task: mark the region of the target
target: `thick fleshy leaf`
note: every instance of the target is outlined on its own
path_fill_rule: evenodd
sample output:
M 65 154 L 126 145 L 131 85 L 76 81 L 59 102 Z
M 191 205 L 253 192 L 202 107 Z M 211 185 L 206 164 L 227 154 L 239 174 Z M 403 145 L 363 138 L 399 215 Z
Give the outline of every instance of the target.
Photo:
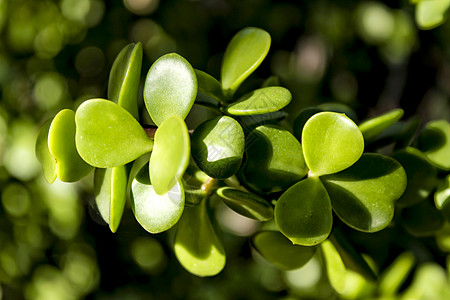
M 195 73 L 197 77 L 199 91 L 209 96 L 218 102 L 222 102 L 225 101 L 225 97 L 222 90 L 220 82 L 212 76 L 205 72 L 195 69 Z
M 433 121 L 427 124 L 424 129 L 421 133 L 419 137 L 419 149 L 423 151 L 426 157 L 435 165 L 440 168 L 444 170 L 450 170 L 450 125 L 449 121 L 443 120 L 436 120 L 438 121 Z
M 284 192 L 276 203 L 274 214 L 275 220 L 280 231 L 295 244 L 309 246 L 318 244 L 326 239 L 331 232 L 332 224 L 332 211 L 330 199 L 326 190 L 320 180 L 316 177 L 311 177 L 297 183 Z
M 280 232 L 274 231 L 264 231 L 259 233 L 252 239 L 252 244 L 256 249 L 265 259 L 279 268 L 285 270 L 290 270 L 299 268 L 306 264 L 314 255 L 316 253 L 317 247 L 294 245 L 284 236 Z
M 436 184 L 437 172 L 436 168 L 428 162 L 428 161 L 419 150 L 410 147 L 394 154 L 393 157 L 395 159 L 402 165 L 406 172 L 407 178 L 407 186 L 404 193 L 396 203 L 397 206 L 402 207 L 410 206 L 426 199 L 434 188 Z
M 174 186 L 166 193 L 162 195 L 158 195 L 149 180 L 148 165 L 147 165 L 142 168 L 133 181 L 131 188 L 131 205 L 137 221 L 138 221 L 143 228 L 149 232 L 154 234 L 166 231 L 175 225 L 178 221 L 183 213 L 185 201 L 185 196 L 183 186 L 180 182 L 176 182 Z
M 391 158 L 380 154 L 364 154 L 356 163 L 349 168 L 339 173 L 321 177 L 328 192 L 335 212 L 346 224 L 358 230 L 366 232 L 376 232 L 388 226 L 393 217 L 395 201 L 402 195 L 406 187 L 407 181 L 405 170 L 398 162 Z
M 175 53 L 171 53 L 160 57 L 151 67 L 146 78 L 144 88 L 144 99 L 147 110 L 155 124 L 160 126 L 164 120 L 171 116 L 175 115 L 183 119 L 187 116 L 193 105 L 197 94 L 198 87 L 196 74 L 188 61 L 181 56 Z
M 179 116 L 174 115 L 167 118 L 156 131 L 154 139 L 154 148 L 150 158 L 150 178 L 153 187 L 157 194 L 161 195 L 165 194 L 172 189 L 175 184 L 181 179 L 189 163 L 190 151 L 190 142 L 189 133 L 185 123 Z
M 289 131 L 276 126 L 268 126 L 265 125 L 257 127 L 247 138 L 246 143 L 246 161 L 243 170 L 243 175 L 246 182 L 253 188 L 266 193 L 281 191 L 285 189 L 305 176 L 308 171 L 303 157 L 301 145 Z
M 49 149 L 48 140 L 49 131 L 51 123 L 53 119 L 49 119 L 42 125 L 39 131 L 36 142 L 35 146 L 35 150 L 36 156 L 38 160 L 41 164 L 43 169 L 44 177 L 48 183 L 53 183 L 57 177 L 56 170 L 56 161 Z
M 138 93 L 139 87 L 143 53 L 143 48 L 140 42 L 136 44 L 130 44 L 123 48 L 116 58 L 111 69 L 108 86 L 108 99 L 117 103 L 133 115 L 137 120 L 139 119 L 138 106 Z
M 365 121 L 358 126 L 363 135 L 366 142 L 367 143 L 374 139 L 376 137 L 382 132 L 391 126 L 400 119 L 403 115 L 404 111 L 401 109 L 394 109 L 384 114 Z
M 245 141 L 244 133 L 240 124 L 232 118 L 226 116 L 222 116 L 204 122 L 197 127 L 192 135 L 192 157 L 201 170 L 213 178 L 226 178 L 231 176 L 236 173 L 240 166 L 242 161 L 244 151 Z
M 104 168 L 113 167 L 125 164 L 132 161 L 142 155 L 151 151 L 153 147 L 153 141 L 150 140 L 141 126 L 130 113 L 113 102 L 102 99 L 93 99 L 85 102 L 79 107 L 76 113 L 75 118 L 77 128 L 76 133 L 76 145 L 81 157 L 87 162 L 95 167 Z
M 447 175 L 447 176 L 443 182 L 439 185 L 437 190 L 434 195 L 434 199 L 436 207 L 443 212 L 444 215 L 449 222 L 450 220 L 450 175 Z
M 332 287 L 339 293 L 343 293 L 346 287 L 346 269 L 343 261 L 339 253 L 335 247 L 330 240 L 326 240 L 320 244 L 321 251 L 325 262 L 327 274 L 328 279 Z
M 300 141 L 301 141 L 302 133 L 304 126 L 309 119 L 314 115 L 320 112 L 323 112 L 324 110 L 314 107 L 310 107 L 304 109 L 300 111 L 299 115 L 295 118 L 293 125 L 293 133 L 296 138 Z
M 174 244 L 174 251 L 177 258 L 180 263 L 186 270 L 195 275 L 200 276 L 213 276 L 217 274 L 224 268 L 226 261 L 225 252 L 222 245 L 215 232 L 210 220 L 207 211 L 205 199 L 201 204 L 193 207 L 186 208 L 180 222 L 177 227 Z
M 59 179 L 64 182 L 75 182 L 86 176 L 93 168 L 82 159 L 78 153 L 75 143 L 75 136 L 76 132 L 75 123 L 75 112 L 69 109 L 64 109 L 55 116 L 50 126 L 48 138 L 48 143 L 50 152 L 56 160 L 56 171 Z
M 412 206 L 407 207 L 401 211 L 401 217 L 402 223 L 406 230 L 411 234 L 418 237 L 426 237 L 433 236 L 444 226 L 445 220 L 441 210 L 440 212 L 432 202 L 428 199 Z
M 100 214 L 105 222 L 108 224 L 112 232 L 116 232 L 121 220 L 127 196 L 128 170 L 128 166 L 124 165 L 116 167 L 104 169 L 105 168 L 96 168 L 94 176 L 94 181 L 95 201 L 99 210 Z
M 420 28 L 425 29 L 430 29 L 435 27 L 439 25 L 444 22 L 445 18 L 445 14 L 450 6 L 450 0 L 429 0 L 423 1 L 423 0 L 417 3 L 415 17 L 418 24 Z
M 241 30 L 233 37 L 226 49 L 223 60 L 221 70 L 221 78 L 222 88 L 227 96 L 231 97 L 243 81 L 259 66 L 266 56 L 270 48 L 271 40 L 270 34 L 259 28 L 248 27 Z
M 391 297 L 395 296 L 400 289 L 405 280 L 407 280 L 409 274 L 413 268 L 415 264 L 415 258 L 413 253 L 408 252 L 404 252 L 397 257 L 394 261 L 383 273 L 380 278 L 379 289 L 382 295 L 386 297 L 391 296 Z
M 375 138 L 371 141 L 366 141 L 366 150 L 369 149 L 373 152 L 372 149 L 376 149 L 384 147 L 395 143 L 395 149 L 402 149 L 407 147 L 411 145 L 413 139 L 416 135 L 417 130 L 419 129 L 420 123 L 420 118 L 413 118 L 407 121 L 398 121 L 393 124 L 381 133 Z
M 275 86 L 271 87 L 268 87 L 255 90 L 245 95 L 236 102 L 235 102 L 223 107 L 224 111 L 229 114 L 238 116 L 253 115 L 263 114 L 278 111 L 290 103 L 292 96 L 290 92 L 286 88 Z
M 229 187 L 222 187 L 217 190 L 217 194 L 221 197 L 226 205 L 236 212 L 244 216 L 261 221 L 267 221 L 273 218 L 273 209 L 271 205 L 264 199 L 254 194 Z
M 303 129 L 302 136 L 302 144 L 304 155 L 307 165 L 313 174 L 317 176 L 336 173 L 349 167 L 355 163 L 362 155 L 364 148 L 364 139 L 357 125 L 345 115 L 332 112 L 323 112 L 314 115 L 308 120 Z

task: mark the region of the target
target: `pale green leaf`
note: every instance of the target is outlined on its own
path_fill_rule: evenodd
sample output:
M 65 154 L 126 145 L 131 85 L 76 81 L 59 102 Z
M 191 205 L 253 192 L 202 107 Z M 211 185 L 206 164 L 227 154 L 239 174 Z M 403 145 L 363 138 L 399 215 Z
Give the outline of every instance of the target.
M 432 163 L 439 168 L 447 171 L 450 170 L 450 123 L 445 120 L 437 120 L 429 122 L 421 133 L 418 140 L 419 144 L 419 148 Z
M 394 109 L 384 114 L 370 119 L 365 121 L 358 126 L 363 135 L 366 142 L 367 143 L 375 138 L 382 132 L 391 126 L 400 119 L 403 115 L 404 111 L 401 109 Z
M 43 169 L 44 177 L 48 183 L 53 183 L 57 177 L 56 168 L 56 160 L 50 152 L 48 142 L 48 136 L 51 123 L 53 119 L 49 119 L 42 125 L 39 131 L 35 146 L 35 150 L 36 156 L 38 160 L 41 164 Z
M 339 293 L 344 293 L 346 286 L 346 269 L 343 261 L 339 253 L 335 247 L 330 240 L 326 240 L 320 244 L 321 249 L 325 263 L 327 274 L 328 279 L 332 287 Z

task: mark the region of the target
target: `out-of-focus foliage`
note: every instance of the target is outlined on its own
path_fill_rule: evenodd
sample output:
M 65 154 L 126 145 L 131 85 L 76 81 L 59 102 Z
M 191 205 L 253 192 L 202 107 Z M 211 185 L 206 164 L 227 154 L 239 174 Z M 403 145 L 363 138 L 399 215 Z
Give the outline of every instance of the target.
M 269 75 L 277 75 L 283 85 L 291 91 L 293 100 L 286 108 L 289 115 L 285 122 L 289 127 L 300 110 L 308 106 L 326 105 L 331 101 L 352 106 L 361 120 L 399 106 L 405 111 L 404 120 L 418 114 L 424 122 L 439 119 L 450 120 L 450 22 L 444 22 L 449 0 L 389 1 L 311 0 L 307 1 L 233 0 L 166 1 L 152 0 L 0 0 L 0 298 L 9 299 L 198 299 L 281 299 L 311 298 L 322 299 L 402 296 L 406 299 L 446 299 L 450 297 L 449 278 L 450 226 L 447 220 L 433 236 L 416 238 L 411 231 L 399 226 L 368 235 L 348 229 L 346 233 L 352 239 L 368 264 L 381 266 L 379 282 L 372 282 L 350 269 L 341 270 L 345 283 L 338 295 L 328 280 L 322 265 L 324 258 L 320 253 L 299 269 L 281 271 L 269 264 L 247 242 L 258 228 L 257 222 L 239 216 L 218 201 L 215 210 L 228 257 L 226 269 L 215 278 L 200 279 L 190 275 L 177 264 L 171 248 L 174 232 L 153 236 L 137 225 L 128 207 L 118 232 L 112 235 L 94 207 L 92 191 L 93 173 L 79 184 L 46 183 L 34 153 L 35 138 L 40 124 L 63 108 L 75 109 L 85 98 L 105 98 L 109 71 L 116 55 L 128 43 L 141 41 L 144 55 L 143 75 L 156 59 L 167 53 L 176 51 L 188 60 L 194 67 L 220 78 L 220 65 L 226 44 L 237 31 L 248 26 L 262 27 L 272 35 L 272 46 L 265 62 L 235 94 L 244 95 L 248 87 L 258 87 Z M 188 125 L 197 126 L 207 110 L 194 109 L 187 118 Z M 403 224 L 405 216 L 395 215 L 394 222 Z M 445 180 L 442 172 L 436 175 L 441 183 Z M 149 119 L 147 115 L 141 115 L 145 124 Z M 372 260 L 365 258 L 364 253 L 370 254 Z

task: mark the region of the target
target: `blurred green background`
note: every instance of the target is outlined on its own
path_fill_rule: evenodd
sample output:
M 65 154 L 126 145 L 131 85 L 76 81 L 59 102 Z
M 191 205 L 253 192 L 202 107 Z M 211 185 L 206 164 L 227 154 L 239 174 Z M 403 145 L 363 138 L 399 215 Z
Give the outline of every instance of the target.
M 142 41 L 144 48 L 143 78 L 155 59 L 168 52 L 178 52 L 195 67 L 219 78 L 221 60 L 227 43 L 237 31 L 247 26 L 261 27 L 272 35 L 272 46 L 267 59 L 237 93 L 256 87 L 271 75 L 279 75 L 281 83 L 293 92 L 293 100 L 287 109 L 289 123 L 305 107 L 334 101 L 353 107 L 361 120 L 399 107 L 405 110 L 405 119 L 418 115 L 424 121 L 450 118 L 450 21 L 430 30 L 419 30 L 415 18 L 415 6 L 409 1 L 310 0 L 306 1 L 230 0 L 0 0 L 0 299 L 271 299 L 304 297 L 328 299 L 335 297 L 315 259 L 302 270 L 283 272 L 271 266 L 252 250 L 248 238 L 260 226 L 223 209 L 218 209 L 217 218 L 223 233 L 228 259 L 226 268 L 219 276 L 203 279 L 191 275 L 178 264 L 170 247 L 173 232 L 153 236 L 139 226 L 128 207 L 117 233 L 112 235 L 93 206 L 92 176 L 76 184 L 46 183 L 34 153 L 34 143 L 39 126 L 63 108 L 75 109 L 83 100 L 105 96 L 110 68 L 118 52 L 128 43 Z M 198 125 L 200 113 L 194 111 L 188 118 L 188 124 Z M 385 253 L 386 266 L 394 259 Z M 392 245 L 392 253 L 398 253 L 399 245 Z

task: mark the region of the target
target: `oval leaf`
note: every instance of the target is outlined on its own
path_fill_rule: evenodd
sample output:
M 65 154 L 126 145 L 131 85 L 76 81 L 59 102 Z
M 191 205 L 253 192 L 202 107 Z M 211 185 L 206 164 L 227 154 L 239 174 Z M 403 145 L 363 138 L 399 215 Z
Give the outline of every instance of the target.
M 205 199 L 201 204 L 190 208 L 186 208 L 178 226 L 176 236 L 175 234 L 174 249 L 175 255 L 182 266 L 191 273 L 198 276 L 213 276 L 217 274 L 224 268 L 226 261 L 225 251 L 215 232 L 208 216 Z
M 415 15 L 417 23 L 421 29 L 430 29 L 435 27 L 439 25 L 444 22 L 445 18 L 445 14 L 447 10 L 450 6 L 450 0 L 428 0 L 424 1 L 420 1 L 417 5 Z
M 247 94 L 240 99 L 236 102 L 223 107 L 224 111 L 229 114 L 238 116 L 255 115 L 268 113 L 277 111 L 281 109 L 290 103 L 292 96 L 290 92 L 285 88 L 276 86 L 278 87 L 268 87 L 255 90 Z
M 325 263 L 329 282 L 334 289 L 339 293 L 344 293 L 346 286 L 346 269 L 343 261 L 339 253 L 335 247 L 330 240 L 326 240 L 320 245 Z
M 306 264 L 314 255 L 317 249 L 316 247 L 294 245 L 284 236 L 280 232 L 274 231 L 264 231 L 259 233 L 253 238 L 252 243 L 255 248 L 265 259 L 279 268 L 285 270 L 290 270 L 299 268 Z
M 205 72 L 195 69 L 195 73 L 197 77 L 199 91 L 209 96 L 218 102 L 223 102 L 225 99 L 225 95 L 224 97 L 220 82 L 212 76 Z
M 79 107 L 76 113 L 75 118 L 77 128 L 76 133 L 76 146 L 82 158 L 87 162 L 95 167 L 104 168 L 113 167 L 125 164 L 152 150 L 154 142 L 150 140 L 144 130 L 132 115 L 115 103 L 104 99 L 93 99 L 85 102 Z
M 39 131 L 36 142 L 35 147 L 36 156 L 38 160 L 41 164 L 43 169 L 44 177 L 48 183 L 53 183 L 57 177 L 56 170 L 56 160 L 50 152 L 48 142 L 48 138 L 50 126 L 53 119 L 49 119 L 42 125 Z
M 112 232 L 116 232 L 121 220 L 127 196 L 128 171 L 127 165 L 104 169 L 98 168 L 95 170 L 94 179 L 95 202 L 103 219 L 109 226 Z
M 187 60 L 175 53 L 171 53 L 160 57 L 151 67 L 146 78 L 144 88 L 144 99 L 146 107 L 152 119 L 159 127 L 165 119 L 174 115 L 179 116 L 182 120 L 187 116 L 193 105 L 197 94 L 197 78 L 193 69 Z
M 190 142 L 188 130 L 183 120 L 177 116 L 171 116 L 166 119 L 156 131 L 154 139 L 154 148 L 150 158 L 150 180 L 156 192 L 160 195 L 166 194 L 180 179 L 183 175 L 189 163 L 190 147 Z
M 271 40 L 270 34 L 259 28 L 248 27 L 241 30 L 233 37 L 226 49 L 223 60 L 221 70 L 221 78 L 222 88 L 227 96 L 231 97 L 243 81 L 259 66 L 266 56 L 270 48 Z
M 450 161 L 449 156 L 450 150 L 450 123 L 445 120 L 436 120 L 438 121 L 433 121 L 427 124 L 424 129 L 421 133 L 418 140 L 419 144 L 419 149 L 423 151 L 425 155 L 433 164 L 442 169 L 447 171 L 450 170 Z
M 285 189 L 305 176 L 308 171 L 303 157 L 302 148 L 300 144 L 291 133 L 286 130 L 276 126 L 268 126 L 265 125 L 257 127 L 247 138 L 246 143 L 246 162 L 243 169 L 243 175 L 246 182 L 254 189 L 267 193 L 281 191 Z
M 148 171 L 148 167 L 143 167 L 139 173 L 133 181 L 131 188 L 131 205 L 137 221 L 139 222 L 144 229 L 151 233 L 159 233 L 167 230 L 174 226 L 178 221 L 183 213 L 185 201 L 185 196 L 183 187 L 181 183 L 177 182 L 166 194 L 160 195 L 156 193 L 154 188 L 149 180 Z
M 319 108 L 313 107 L 302 109 L 299 114 L 295 119 L 293 125 L 293 133 L 296 138 L 300 141 L 301 141 L 302 133 L 304 126 L 309 119 L 314 115 L 318 113 L 322 112 L 325 110 Z
M 303 129 L 302 136 L 302 143 L 304 155 L 307 165 L 313 174 L 317 176 L 339 172 L 353 165 L 362 155 L 364 148 L 364 143 L 363 136 L 354 122 L 344 115 L 332 112 L 322 112 L 315 115 L 308 120 Z
M 108 86 L 108 99 L 117 103 L 133 115 L 137 120 L 139 119 L 138 106 L 138 94 L 140 79 L 143 51 L 142 45 L 140 42 L 136 44 L 130 44 L 123 48 L 116 58 L 111 69 Z
M 254 194 L 242 191 L 234 188 L 228 187 L 222 187 L 217 190 L 217 194 L 221 197 L 226 205 L 236 212 L 246 217 L 261 221 L 267 221 L 273 218 L 273 209 L 271 205 L 264 199 Z
M 82 159 L 78 153 L 75 144 L 75 136 L 76 132 L 75 123 L 75 112 L 69 109 L 64 109 L 55 116 L 50 126 L 48 140 L 49 149 L 56 161 L 56 169 L 58 178 L 64 182 L 75 182 L 86 176 L 93 168 Z
M 367 143 L 375 138 L 382 132 L 391 126 L 400 119 L 403 115 L 404 111 L 401 109 L 394 109 L 384 114 L 371 119 L 367 120 L 359 125 L 359 128 L 363 135 L 366 142 Z
M 436 184 L 437 172 L 436 168 L 430 164 L 420 151 L 414 148 L 407 148 L 396 153 L 392 156 L 404 167 L 407 177 L 407 186 L 405 192 L 396 203 L 397 206 L 402 207 L 410 206 L 426 199 L 434 188 Z
M 309 246 L 318 244 L 326 239 L 331 232 L 332 224 L 332 212 L 330 199 L 326 190 L 323 185 L 317 177 L 311 177 L 297 183 L 284 192 L 275 205 L 274 217 L 280 231 L 295 244 Z
M 393 159 L 383 155 L 377 154 L 364 154 L 359 161 L 349 168 L 339 173 L 322 177 L 325 186 L 330 196 L 333 208 L 336 214 L 348 225 L 358 230 L 366 232 L 376 232 L 388 226 L 393 217 L 395 201 L 402 195 L 406 187 L 407 180 L 405 171 L 401 165 Z
M 211 177 L 224 179 L 229 177 L 236 173 L 240 166 L 242 161 L 245 143 L 245 139 L 243 130 L 239 123 L 230 117 L 224 116 L 203 122 L 197 127 L 192 135 L 192 155 L 199 168 Z

